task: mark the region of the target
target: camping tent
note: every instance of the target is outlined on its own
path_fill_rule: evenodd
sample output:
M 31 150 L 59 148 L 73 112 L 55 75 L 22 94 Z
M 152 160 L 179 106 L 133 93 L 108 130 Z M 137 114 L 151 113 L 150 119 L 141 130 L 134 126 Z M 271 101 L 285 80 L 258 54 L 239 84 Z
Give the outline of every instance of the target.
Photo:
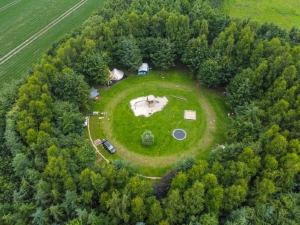
M 121 80 L 127 77 L 124 73 L 124 72 L 115 68 L 111 71 L 109 71 L 110 73 L 109 79 L 108 80 L 106 86 L 109 86 L 115 83 L 116 83 Z
M 112 76 L 113 76 L 112 80 L 119 80 L 123 78 L 124 74 L 124 72 L 115 68 L 110 72 L 112 72 Z
M 149 72 L 149 68 L 148 63 L 143 63 L 138 70 L 138 75 L 148 74 Z
M 90 98 L 94 98 L 98 96 L 99 95 L 98 90 L 92 87 L 90 94 Z
M 111 71 L 109 71 L 110 73 L 110 75 L 108 80 L 108 84 L 113 83 L 112 81 L 116 81 L 114 82 L 121 80 L 124 76 L 124 72 L 115 68 Z

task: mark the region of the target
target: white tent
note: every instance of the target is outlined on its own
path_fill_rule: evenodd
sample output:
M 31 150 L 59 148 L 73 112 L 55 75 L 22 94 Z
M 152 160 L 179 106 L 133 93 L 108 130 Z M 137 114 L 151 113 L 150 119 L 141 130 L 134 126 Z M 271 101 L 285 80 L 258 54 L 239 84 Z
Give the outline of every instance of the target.
M 112 70 L 113 79 L 112 77 L 112 80 L 119 80 L 123 78 L 124 74 L 124 72 L 115 68 Z

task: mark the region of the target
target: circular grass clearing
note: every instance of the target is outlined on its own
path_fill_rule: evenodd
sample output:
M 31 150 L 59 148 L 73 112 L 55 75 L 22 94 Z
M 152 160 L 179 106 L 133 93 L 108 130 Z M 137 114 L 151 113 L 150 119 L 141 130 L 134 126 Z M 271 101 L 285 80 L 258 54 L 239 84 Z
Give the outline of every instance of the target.
M 108 112 L 104 119 L 100 120 L 96 116 L 90 118 L 90 126 L 91 134 L 93 139 L 102 138 L 107 137 L 117 149 L 116 154 L 112 155 L 108 154 L 104 149 L 98 148 L 108 159 L 112 160 L 118 158 L 122 158 L 131 162 L 142 166 L 142 170 L 145 174 L 152 175 L 157 173 L 161 174 L 163 168 L 170 168 L 170 166 L 183 157 L 193 155 L 199 158 L 206 157 L 209 151 L 215 144 L 225 142 L 224 134 L 228 123 L 227 113 L 227 109 L 224 103 L 224 98 L 204 88 L 200 88 L 199 84 L 192 80 L 187 76 L 183 75 L 181 71 L 175 70 L 161 74 L 152 70 L 151 75 L 130 77 L 118 83 L 111 87 L 100 90 L 101 99 L 92 106 L 94 111 L 104 111 Z M 130 100 L 142 96 L 150 94 L 161 97 L 166 96 L 170 102 L 166 105 L 169 109 L 153 114 L 151 117 L 135 117 L 129 105 Z M 155 145 L 149 148 L 141 146 L 141 135 L 146 129 L 151 130 L 155 137 Z M 179 142 L 172 137 L 173 130 L 179 127 L 183 128 L 189 135 L 184 141 Z M 197 113 L 197 121 L 183 120 L 184 114 L 184 110 L 195 110 Z M 187 102 L 172 97 L 172 95 L 184 98 L 188 100 Z
M 195 93 L 183 88 L 169 87 L 165 82 L 157 83 L 148 82 L 147 87 L 140 86 L 136 86 L 132 89 L 127 90 L 127 94 L 123 93 L 122 96 L 119 96 L 117 105 L 112 108 L 114 108 L 112 116 L 113 118 L 110 127 L 113 137 L 129 151 L 146 156 L 165 156 L 177 154 L 181 154 L 196 144 L 203 135 L 205 130 L 205 116 L 202 108 L 198 101 Z M 139 116 L 135 116 L 128 103 L 133 99 L 142 96 L 144 92 L 144 95 L 164 96 L 169 100 L 163 110 L 155 113 L 149 117 Z M 190 134 L 184 142 L 178 143 L 172 136 L 173 130 L 179 127 L 184 129 Z M 150 130 L 154 136 L 155 140 L 153 145 L 146 147 L 142 145 L 141 136 L 145 130 Z M 184 119 L 184 109 L 189 109 L 197 111 L 198 115 L 198 120 L 192 121 Z M 174 98 L 172 95 L 180 96 L 189 100 L 185 101 Z

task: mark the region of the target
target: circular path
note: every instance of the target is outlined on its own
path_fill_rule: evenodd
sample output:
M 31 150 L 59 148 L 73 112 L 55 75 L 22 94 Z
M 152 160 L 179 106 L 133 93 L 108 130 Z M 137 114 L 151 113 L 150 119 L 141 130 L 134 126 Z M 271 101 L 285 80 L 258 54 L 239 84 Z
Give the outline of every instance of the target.
M 192 86 L 186 85 L 182 85 L 178 84 L 175 89 L 191 89 L 191 91 L 196 91 L 198 96 L 198 102 L 204 110 L 204 113 L 206 117 L 206 124 L 205 131 L 201 139 L 200 138 L 196 146 L 191 148 L 179 155 L 164 156 L 158 157 L 153 157 L 141 155 L 133 152 L 127 149 L 120 143 L 116 139 L 112 138 L 111 139 L 115 146 L 117 150 L 117 154 L 124 159 L 138 165 L 150 167 L 162 168 L 175 163 L 180 159 L 191 155 L 197 155 L 200 148 L 204 149 L 207 148 L 213 139 L 213 133 L 216 129 L 215 122 L 216 117 L 214 112 L 209 104 L 206 100 L 205 93 L 204 93 L 197 89 L 200 87 L 195 85 L 194 90 L 192 90 Z M 174 86 L 174 83 L 166 82 L 148 82 L 146 87 L 151 87 L 155 88 L 159 87 L 163 88 L 167 87 Z M 120 100 L 116 95 L 109 103 L 106 107 L 106 111 L 113 112 Z M 107 137 L 113 137 L 112 129 L 111 124 L 113 124 L 113 117 L 111 123 L 105 123 L 101 125 Z M 123 96 L 136 92 L 137 87 L 133 85 L 133 86 L 118 94 L 118 95 Z M 97 148 L 101 151 L 101 149 Z

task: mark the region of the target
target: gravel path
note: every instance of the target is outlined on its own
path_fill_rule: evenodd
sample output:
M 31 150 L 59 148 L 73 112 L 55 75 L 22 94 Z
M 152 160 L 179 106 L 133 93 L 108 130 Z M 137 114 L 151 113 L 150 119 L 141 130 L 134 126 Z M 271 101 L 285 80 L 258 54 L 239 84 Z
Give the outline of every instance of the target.
M 21 44 L 2 57 L 0 59 L 0 65 L 1 65 L 5 62 L 23 49 L 39 37 L 41 36 L 50 29 L 73 12 L 84 4 L 87 0 L 81 0 L 81 1 L 72 7 L 53 21 L 43 28 L 38 32 L 29 38 Z

